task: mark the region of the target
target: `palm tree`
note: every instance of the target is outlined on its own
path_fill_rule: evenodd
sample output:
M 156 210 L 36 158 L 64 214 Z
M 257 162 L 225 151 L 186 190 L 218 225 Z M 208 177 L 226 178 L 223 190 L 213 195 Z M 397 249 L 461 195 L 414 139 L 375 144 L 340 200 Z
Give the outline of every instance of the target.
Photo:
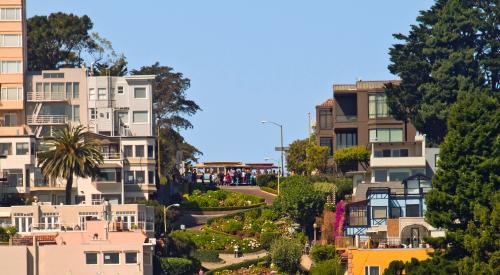
M 99 165 L 103 163 L 103 157 L 100 150 L 99 143 L 96 139 L 92 138 L 84 131 L 84 127 L 80 125 L 75 127 L 67 127 L 61 130 L 55 132 L 54 136 L 44 138 L 43 143 L 50 148 L 46 151 L 42 152 L 38 154 L 38 163 L 44 177 L 53 180 L 60 178 L 66 178 L 66 184 L 65 193 L 66 199 L 66 204 L 71 204 L 71 192 L 74 176 L 85 178 L 93 176 L 98 172 Z

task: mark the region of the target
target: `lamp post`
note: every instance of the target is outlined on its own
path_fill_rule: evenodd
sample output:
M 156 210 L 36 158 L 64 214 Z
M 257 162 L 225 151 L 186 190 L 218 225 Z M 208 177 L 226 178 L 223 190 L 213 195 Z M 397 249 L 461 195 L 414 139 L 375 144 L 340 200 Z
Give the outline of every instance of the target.
M 281 153 L 281 164 L 282 162 L 281 176 L 284 176 L 284 156 L 283 138 L 283 125 L 276 123 L 277 122 L 263 120 L 263 121 L 260 122 L 263 124 L 270 123 L 275 125 L 279 127 L 280 127 L 281 147 L 280 149 Z
M 168 209 L 172 207 L 178 207 L 181 205 L 176 203 L 177 204 L 172 204 L 168 206 L 164 206 L 163 212 L 164 216 L 164 232 L 166 235 L 167 227 L 166 214 Z
M 316 235 L 317 227 L 318 226 L 315 222 L 313 225 L 314 232 L 313 233 L 313 239 L 314 237 L 313 242 L 313 244 L 316 244 L 316 237 L 317 239 Z
M 278 177 L 277 180 L 278 182 L 277 185 L 278 183 L 277 188 L 278 194 L 279 196 L 280 188 L 280 177 L 281 177 L 280 173 L 278 173 Z M 266 156 L 265 161 L 273 160 L 271 161 L 276 161 L 275 159 L 268 157 L 267 158 Z M 283 169 L 282 165 L 280 166 L 279 160 L 278 162 L 278 169 Z

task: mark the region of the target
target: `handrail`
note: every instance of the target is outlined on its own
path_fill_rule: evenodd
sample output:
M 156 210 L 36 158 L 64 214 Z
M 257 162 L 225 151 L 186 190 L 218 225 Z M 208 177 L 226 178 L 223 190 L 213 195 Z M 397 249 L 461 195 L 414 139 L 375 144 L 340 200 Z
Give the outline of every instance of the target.
M 67 98 L 65 92 L 56 92 L 42 93 L 28 92 L 27 95 L 27 101 L 63 101 L 67 100 Z
M 117 160 L 121 159 L 121 153 L 119 152 L 116 152 L 112 153 L 102 153 L 103 159 L 108 160 L 112 160 L 116 159 Z
M 27 123 L 30 124 L 66 124 L 67 122 L 67 115 L 38 115 L 36 116 L 30 115 L 28 116 L 27 117 Z

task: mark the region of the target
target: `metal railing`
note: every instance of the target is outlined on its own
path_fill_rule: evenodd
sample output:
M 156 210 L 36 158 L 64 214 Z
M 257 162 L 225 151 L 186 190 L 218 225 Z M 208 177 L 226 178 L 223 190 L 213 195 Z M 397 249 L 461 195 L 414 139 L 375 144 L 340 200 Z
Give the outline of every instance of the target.
M 41 115 L 35 116 L 31 115 L 27 117 L 27 123 L 30 124 L 50 125 L 53 124 L 66 124 L 68 120 L 66 115 Z
M 357 121 L 357 115 L 336 115 L 336 122 L 353 122 Z
M 117 160 L 121 159 L 121 153 L 117 152 L 113 153 L 102 153 L 103 159 L 108 160 Z
M 67 100 L 66 94 L 63 92 L 58 92 L 40 93 L 28 92 L 27 95 L 27 101 L 38 101 L 36 102 L 43 101 L 63 101 Z
M 360 236 L 356 242 L 356 236 L 340 236 L 335 238 L 335 245 L 337 249 L 345 249 L 351 247 L 355 247 L 365 249 L 379 249 L 402 248 L 427 248 L 428 246 L 422 238 L 417 238 L 410 240 L 403 241 L 398 237 L 393 237 L 375 238 L 364 236 Z

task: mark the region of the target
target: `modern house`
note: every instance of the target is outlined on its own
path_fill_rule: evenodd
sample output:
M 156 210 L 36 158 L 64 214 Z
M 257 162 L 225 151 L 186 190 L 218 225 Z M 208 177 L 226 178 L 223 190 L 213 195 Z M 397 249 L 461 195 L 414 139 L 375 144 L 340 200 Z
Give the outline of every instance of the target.
M 126 205 L 48 205 L 41 203 L 35 203 L 29 206 L 16 206 L 4 208 L 0 208 L 0 223 L 15 226 L 18 232 L 18 236 L 12 238 L 8 245 L 0 245 L 0 258 L 9 260 L 2 262 L 2 274 L 51 274 L 153 274 L 152 261 L 154 250 L 155 241 L 151 238 L 154 230 L 154 209 L 148 206 L 132 204 Z
M 319 145 L 330 147 L 330 156 L 338 149 L 359 145 L 364 145 L 368 146 L 372 142 L 413 142 L 416 134 L 414 126 L 409 123 L 396 120 L 389 115 L 383 86 L 387 83 L 395 83 L 399 82 L 395 80 L 387 81 L 363 81 L 359 80 L 354 84 L 337 84 L 333 85 L 333 97 L 316 107 L 316 115 L 317 141 Z M 359 167 L 350 167 L 346 170 L 357 170 Z
M 76 203 L 99 204 L 106 200 L 115 203 L 133 202 L 138 199 L 148 199 L 156 190 L 155 167 L 156 163 L 152 97 L 154 76 L 148 75 L 115 77 L 105 76 L 92 76 L 93 72 L 84 68 L 65 68 L 35 72 L 26 72 L 27 62 L 25 0 L 0 0 L 0 101 L 0 161 L 0 174 L 8 181 L 0 183 L 0 199 L 17 195 L 36 197 L 40 201 L 56 204 L 64 202 L 65 181 L 61 179 L 44 179 L 37 165 L 36 153 L 44 150 L 42 139 L 67 126 L 83 125 L 100 141 L 104 162 L 97 177 L 90 179 L 77 178 L 73 187 L 72 201 Z

